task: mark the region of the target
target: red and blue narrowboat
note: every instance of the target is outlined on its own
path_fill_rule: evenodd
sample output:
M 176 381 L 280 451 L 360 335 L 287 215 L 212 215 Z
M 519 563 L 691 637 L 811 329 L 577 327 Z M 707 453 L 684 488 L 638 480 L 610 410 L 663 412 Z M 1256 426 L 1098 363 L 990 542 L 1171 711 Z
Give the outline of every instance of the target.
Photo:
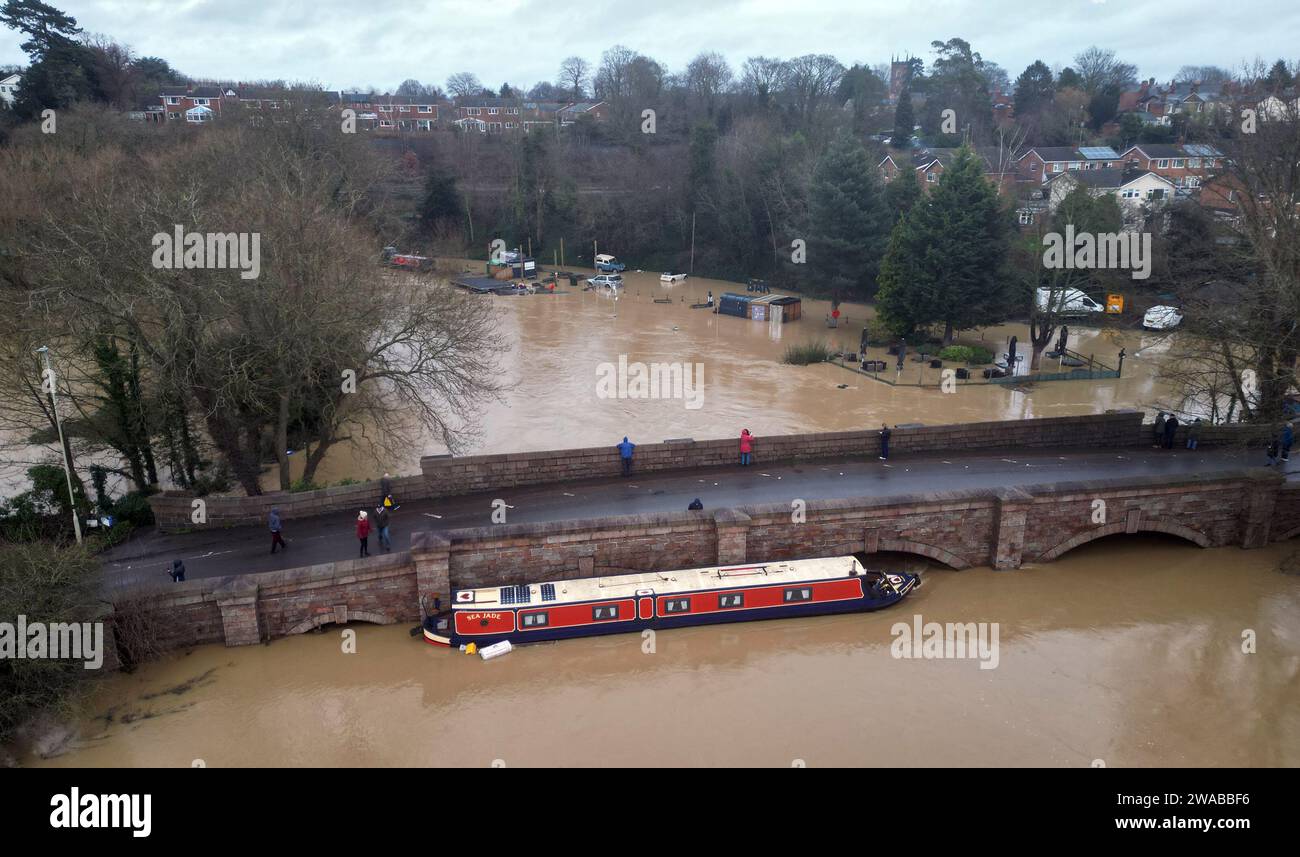
M 589 636 L 676 628 L 687 626 L 877 610 L 896 604 L 920 584 L 919 575 L 869 570 L 858 555 L 586 578 L 542 583 L 454 590 L 451 607 L 424 618 L 423 635 L 428 643 L 453 648 L 473 642 L 480 648 L 508 639 L 512 645 Z

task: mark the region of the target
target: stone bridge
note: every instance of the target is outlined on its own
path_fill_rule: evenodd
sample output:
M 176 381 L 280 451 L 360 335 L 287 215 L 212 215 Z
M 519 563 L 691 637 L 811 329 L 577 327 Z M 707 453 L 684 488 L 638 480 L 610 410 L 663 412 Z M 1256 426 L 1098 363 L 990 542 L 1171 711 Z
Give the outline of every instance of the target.
M 420 595 L 447 597 L 452 588 L 542 582 L 611 573 L 658 570 L 851 553 L 904 552 L 924 556 L 957 570 L 981 565 L 1007 570 L 1055 559 L 1077 547 L 1107 536 L 1148 532 L 1172 534 L 1198 546 L 1255 548 L 1300 534 L 1300 485 L 1287 483 L 1275 472 L 1258 469 L 1152 478 L 1146 477 L 809 502 L 800 510 L 787 504 L 749 506 L 705 512 L 678 512 L 414 533 L 408 550 L 378 557 L 272 572 L 196 580 L 159 590 L 118 590 L 112 597 L 118 609 L 147 616 L 164 648 L 219 642 L 240 646 L 304 632 L 329 624 L 418 622 Z

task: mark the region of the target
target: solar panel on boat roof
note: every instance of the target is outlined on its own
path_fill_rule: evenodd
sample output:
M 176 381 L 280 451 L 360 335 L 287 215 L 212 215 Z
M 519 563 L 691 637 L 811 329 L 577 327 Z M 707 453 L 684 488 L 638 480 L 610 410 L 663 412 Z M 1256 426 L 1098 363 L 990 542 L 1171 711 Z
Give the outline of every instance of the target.
M 545 583 L 541 585 L 541 596 L 543 601 L 552 601 L 556 599 L 555 585 L 552 583 Z

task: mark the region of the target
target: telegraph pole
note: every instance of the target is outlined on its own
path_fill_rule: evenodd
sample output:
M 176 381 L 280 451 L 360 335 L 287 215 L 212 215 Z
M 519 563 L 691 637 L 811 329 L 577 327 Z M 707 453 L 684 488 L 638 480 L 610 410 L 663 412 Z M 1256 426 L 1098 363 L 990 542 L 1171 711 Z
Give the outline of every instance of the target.
M 55 378 L 51 365 L 48 346 L 42 346 L 35 352 L 42 355 L 45 369 L 44 374 L 45 382 L 49 384 L 50 398 L 60 445 L 69 495 L 71 512 L 76 540 L 79 545 L 82 541 L 82 535 L 72 482 L 72 464 L 68 447 L 65 441 L 58 408 Z

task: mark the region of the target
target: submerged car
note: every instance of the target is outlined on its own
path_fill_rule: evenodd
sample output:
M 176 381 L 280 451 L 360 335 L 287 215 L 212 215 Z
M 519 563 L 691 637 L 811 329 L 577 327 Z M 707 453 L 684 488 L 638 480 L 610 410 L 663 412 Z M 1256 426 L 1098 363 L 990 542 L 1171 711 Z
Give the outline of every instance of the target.
M 596 288 L 618 289 L 623 287 L 623 281 L 621 275 L 617 274 L 601 274 L 588 278 L 587 281 L 591 287 Z
M 688 275 L 684 273 L 679 273 L 665 272 L 661 274 L 660 279 L 661 283 L 665 283 L 670 284 L 683 281 L 687 278 Z
M 1157 305 L 1149 309 L 1143 316 L 1142 325 L 1145 329 L 1154 330 L 1166 330 L 1176 328 L 1184 318 L 1181 308 L 1165 305 Z

